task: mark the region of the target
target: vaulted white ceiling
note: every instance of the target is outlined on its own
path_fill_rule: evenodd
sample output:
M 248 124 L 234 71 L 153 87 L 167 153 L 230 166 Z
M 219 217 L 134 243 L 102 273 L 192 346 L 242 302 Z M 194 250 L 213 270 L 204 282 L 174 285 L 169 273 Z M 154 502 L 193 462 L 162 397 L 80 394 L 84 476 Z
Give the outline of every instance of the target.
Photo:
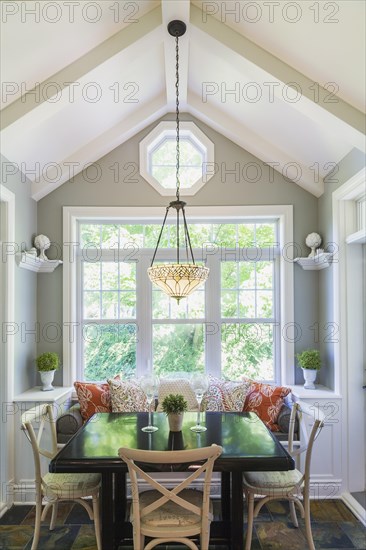
M 349 0 L 330 2 L 203 2 L 184 0 L 143 0 L 57 3 L 23 2 L 2 3 L 2 92 L 1 131 L 2 153 L 32 180 L 32 196 L 38 200 L 154 121 L 174 109 L 175 52 L 173 39 L 165 28 L 171 19 L 181 19 L 187 23 L 187 33 L 180 40 L 180 88 L 181 110 L 190 113 L 276 169 L 315 195 L 320 196 L 324 189 L 323 178 L 353 147 L 365 151 L 363 104 L 365 99 L 365 2 Z

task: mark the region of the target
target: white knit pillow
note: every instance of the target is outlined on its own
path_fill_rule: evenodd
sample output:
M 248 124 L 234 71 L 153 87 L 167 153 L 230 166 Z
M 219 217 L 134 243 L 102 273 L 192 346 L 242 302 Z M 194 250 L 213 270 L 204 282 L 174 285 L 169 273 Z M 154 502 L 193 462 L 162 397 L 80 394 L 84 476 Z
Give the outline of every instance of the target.
M 187 411 L 198 411 L 198 403 L 195 394 L 191 385 L 188 379 L 182 378 L 161 378 L 160 381 L 158 395 L 158 401 L 157 412 L 162 412 L 162 407 L 161 405 L 165 397 L 170 394 L 178 394 L 182 395 L 187 402 Z

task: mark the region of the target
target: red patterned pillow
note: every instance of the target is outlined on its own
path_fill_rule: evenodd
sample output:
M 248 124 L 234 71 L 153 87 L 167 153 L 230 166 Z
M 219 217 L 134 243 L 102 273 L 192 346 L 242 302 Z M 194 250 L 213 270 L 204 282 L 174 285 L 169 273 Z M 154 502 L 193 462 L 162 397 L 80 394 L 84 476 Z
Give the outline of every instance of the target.
M 251 384 L 249 383 L 252 381 L 228 381 L 209 376 L 209 386 L 203 397 L 202 404 L 202 410 L 211 411 L 242 412 L 246 396 Z
M 111 403 L 110 391 L 108 383 L 75 382 L 74 385 L 80 406 L 81 415 L 84 421 L 88 420 L 92 415 L 98 412 L 112 412 Z
M 247 396 L 246 395 L 243 411 L 246 412 L 255 412 L 271 431 L 281 431 L 277 423 L 276 423 L 280 411 L 284 403 L 284 398 L 291 392 L 291 388 L 271 385 L 244 378 L 246 381 L 250 382 L 250 387 Z

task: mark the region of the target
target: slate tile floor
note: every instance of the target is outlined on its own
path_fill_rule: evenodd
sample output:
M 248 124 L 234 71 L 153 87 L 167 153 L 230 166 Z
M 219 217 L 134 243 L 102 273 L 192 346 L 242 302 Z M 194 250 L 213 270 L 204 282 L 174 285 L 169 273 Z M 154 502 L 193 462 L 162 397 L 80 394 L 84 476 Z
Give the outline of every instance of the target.
M 340 500 L 323 500 L 311 502 L 311 510 L 314 541 L 317 550 L 353 549 L 366 550 L 366 532 L 365 528 Z M 289 516 L 288 503 L 279 501 L 273 501 L 263 508 L 256 522 L 252 545 L 252 550 L 307 550 L 303 520 L 299 520 L 299 530 L 293 527 Z M 96 550 L 94 528 L 83 508 L 77 504 L 67 503 L 60 503 L 57 524 L 54 531 L 49 532 L 47 521 L 43 524 L 39 546 L 39 550 Z M 17 506 L 8 511 L 0 520 L 0 550 L 30 550 L 33 533 L 33 526 L 35 510 L 34 506 Z M 159 550 L 182 550 L 184 546 L 158 546 Z M 212 545 L 209 550 L 231 550 L 225 546 Z M 215 515 L 220 515 L 220 504 L 215 502 Z

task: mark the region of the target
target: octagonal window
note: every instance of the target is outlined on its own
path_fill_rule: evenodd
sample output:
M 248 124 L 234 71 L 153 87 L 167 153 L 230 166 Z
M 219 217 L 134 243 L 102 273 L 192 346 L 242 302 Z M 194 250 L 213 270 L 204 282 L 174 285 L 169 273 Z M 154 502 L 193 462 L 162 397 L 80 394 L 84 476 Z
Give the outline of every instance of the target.
M 174 195 L 176 188 L 176 126 L 175 121 L 162 122 L 140 142 L 140 174 L 162 195 Z M 180 122 L 180 168 L 179 172 L 181 188 L 185 195 L 193 195 L 213 176 L 214 145 L 193 122 Z

